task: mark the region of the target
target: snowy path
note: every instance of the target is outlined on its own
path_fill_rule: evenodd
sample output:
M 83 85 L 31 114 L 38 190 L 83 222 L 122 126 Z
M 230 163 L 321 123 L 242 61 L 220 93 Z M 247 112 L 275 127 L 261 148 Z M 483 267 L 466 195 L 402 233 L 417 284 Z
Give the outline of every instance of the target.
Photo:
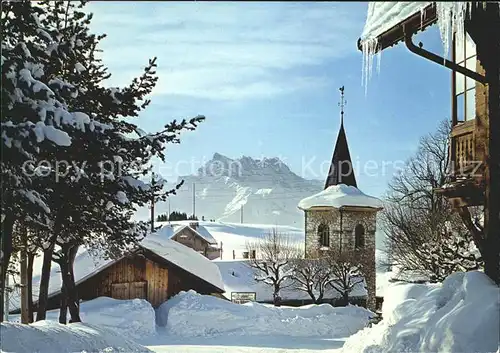
M 288 352 L 307 353 L 318 352 L 318 349 L 300 349 L 276 348 L 250 347 L 207 346 L 191 346 L 188 345 L 184 346 L 148 346 L 148 348 L 155 352 L 162 353 L 230 353 L 284 353 Z M 331 353 L 336 353 L 341 351 L 341 349 L 327 349 L 320 352 Z
M 296 338 L 288 336 L 279 337 L 275 336 L 271 337 L 251 337 L 221 336 L 221 337 L 206 339 L 197 339 L 193 338 L 185 339 L 170 339 L 166 340 L 164 336 L 161 341 L 167 341 L 169 344 L 159 343 L 160 338 L 156 339 L 157 342 L 152 341 L 146 346 L 153 351 L 162 353 L 166 352 L 173 353 L 237 353 L 283 353 L 287 352 L 304 353 L 320 352 L 329 353 L 336 353 L 340 351 L 345 339 L 319 339 L 299 337 Z

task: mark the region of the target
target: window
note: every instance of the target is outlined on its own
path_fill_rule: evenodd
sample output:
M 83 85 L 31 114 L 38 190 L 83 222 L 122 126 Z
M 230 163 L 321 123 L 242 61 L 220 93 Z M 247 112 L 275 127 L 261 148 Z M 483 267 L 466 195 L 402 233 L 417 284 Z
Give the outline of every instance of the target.
M 242 254 L 244 259 L 248 259 L 249 257 L 249 252 L 248 251 L 244 251 L 246 252 L 242 252 L 244 253 Z
M 320 247 L 329 247 L 329 229 L 328 225 L 324 224 L 320 224 L 318 227 L 318 235 L 319 239 Z
M 457 72 L 453 71 L 453 73 L 455 80 L 455 87 L 453 87 L 454 97 L 456 104 L 456 122 L 461 122 L 475 119 L 475 104 L 476 84 L 475 80 Z M 459 45 L 455 39 L 455 51 L 452 60 L 458 64 L 472 71 L 476 71 L 476 51 L 475 44 L 472 39 L 468 34 L 464 35 L 465 45 Z
M 355 249 L 359 249 L 364 247 L 365 245 L 365 230 L 363 226 L 364 225 L 358 224 L 355 228 L 354 234 L 355 236 Z

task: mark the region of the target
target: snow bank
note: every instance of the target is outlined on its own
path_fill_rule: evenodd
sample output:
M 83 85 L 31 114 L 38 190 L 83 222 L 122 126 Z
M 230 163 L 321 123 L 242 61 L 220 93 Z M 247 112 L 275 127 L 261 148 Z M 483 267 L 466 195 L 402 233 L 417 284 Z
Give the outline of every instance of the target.
M 382 208 L 383 206 L 382 202 L 380 199 L 366 195 L 357 188 L 353 186 L 349 186 L 344 184 L 329 186 L 328 188 L 312 196 L 303 199 L 299 202 L 298 207 L 303 210 L 307 210 L 313 207 L 329 207 L 338 208 L 346 206 L 366 207 L 375 208 Z
M 450 275 L 441 285 L 395 285 L 387 288 L 383 311 L 384 319 L 378 324 L 363 330 L 347 339 L 343 348 L 343 352 L 368 352 L 373 353 L 402 352 L 496 352 L 499 347 L 499 335 L 500 289 L 484 273 L 474 271 Z
M 113 331 L 133 339 L 139 339 L 156 334 L 155 312 L 150 303 L 142 299 L 124 300 L 120 300 L 107 297 L 100 297 L 80 304 L 80 317 L 83 323 L 94 325 Z M 58 322 L 59 310 L 49 310 L 46 317 L 48 321 L 54 322 Z M 20 322 L 20 315 L 10 315 L 8 319 L 12 322 Z M 68 312 L 68 320 L 71 319 Z
M 399 282 L 391 284 L 388 289 L 384 298 L 384 302 L 382 306 L 382 314 L 385 319 L 391 320 L 396 313 L 396 308 L 401 304 L 408 300 L 412 302 L 423 295 L 428 293 L 431 289 L 435 288 L 440 285 L 434 284 L 411 284 Z
M 213 262 L 218 266 L 224 283 L 225 291 L 223 294 L 226 298 L 231 299 L 231 292 L 256 292 L 256 301 L 261 302 L 271 302 L 273 299 L 273 294 L 272 287 L 262 282 L 258 282 L 254 279 L 260 272 L 249 265 L 248 260 L 243 260 L 225 261 L 217 260 Z M 310 300 L 310 296 L 306 293 L 292 288 L 281 289 L 280 294 L 283 300 Z M 365 297 L 367 293 L 364 282 L 355 285 L 350 295 L 352 297 Z M 341 296 L 335 289 L 328 289 L 325 293 L 325 299 L 329 299 L 340 298 Z
M 101 297 L 82 303 L 80 307 L 82 321 L 86 323 L 97 325 L 119 333 L 127 337 L 134 339 L 138 339 L 156 334 L 155 312 L 150 303 L 143 299 L 123 300 L 119 300 L 107 297 Z
M 148 349 L 131 341 L 125 337 L 113 331 L 100 327 L 88 324 L 78 323 L 63 325 L 50 321 L 41 321 L 30 325 L 26 325 L 15 323 L 4 323 L 0 324 L 0 334 L 1 338 L 0 351 L 4 352 L 27 353 L 51 353 L 56 352 L 60 353 L 69 352 L 104 352 L 108 353 L 119 352 L 153 352 Z
M 187 337 L 244 336 L 269 336 L 286 335 L 296 337 L 319 337 L 326 338 L 343 337 L 353 334 L 365 326 L 373 313 L 363 308 L 353 306 L 338 308 L 333 307 L 327 304 L 317 305 L 310 305 L 296 308 L 288 307 L 277 307 L 255 303 L 237 304 L 211 296 L 200 295 L 192 291 L 180 293 L 160 306 L 157 310 L 157 324 L 165 327 L 167 333 L 173 336 Z

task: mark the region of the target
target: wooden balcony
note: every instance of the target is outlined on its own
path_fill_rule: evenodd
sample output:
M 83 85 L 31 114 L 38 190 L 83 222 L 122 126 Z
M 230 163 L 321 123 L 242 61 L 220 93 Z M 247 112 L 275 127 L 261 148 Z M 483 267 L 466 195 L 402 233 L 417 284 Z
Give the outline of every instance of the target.
M 450 170 L 452 179 L 459 179 L 470 178 L 477 168 L 475 148 L 475 120 L 470 120 L 456 125 L 452 128 L 450 145 L 451 149 L 451 170 Z
M 470 120 L 458 124 L 453 127 L 450 136 L 450 160 L 449 181 L 446 186 L 435 190 L 442 193 L 449 198 L 452 203 L 455 207 L 470 206 L 478 205 L 482 204 L 484 195 L 484 179 L 483 175 L 484 169 L 484 163 L 480 160 L 477 148 L 478 144 L 476 140 L 476 120 Z

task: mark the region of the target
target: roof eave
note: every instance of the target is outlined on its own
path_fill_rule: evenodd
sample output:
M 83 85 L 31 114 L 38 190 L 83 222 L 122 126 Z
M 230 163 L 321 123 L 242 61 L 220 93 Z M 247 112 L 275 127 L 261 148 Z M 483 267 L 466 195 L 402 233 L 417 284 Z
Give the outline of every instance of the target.
M 358 206 L 346 205 L 338 207 L 334 206 L 329 206 L 324 205 L 320 206 L 314 206 L 306 208 L 297 207 L 300 209 L 304 211 L 315 210 L 319 210 L 317 211 L 324 210 L 362 210 L 376 212 L 383 210 L 383 207 L 362 206 Z
M 436 10 L 436 6 L 432 4 L 423 9 L 423 14 L 417 13 L 411 16 L 405 20 L 379 35 L 377 38 L 378 44 L 375 53 L 397 44 L 405 39 L 405 31 L 412 34 L 424 30 L 429 26 L 437 22 Z M 358 49 L 362 52 L 362 41 L 360 37 L 357 42 Z

